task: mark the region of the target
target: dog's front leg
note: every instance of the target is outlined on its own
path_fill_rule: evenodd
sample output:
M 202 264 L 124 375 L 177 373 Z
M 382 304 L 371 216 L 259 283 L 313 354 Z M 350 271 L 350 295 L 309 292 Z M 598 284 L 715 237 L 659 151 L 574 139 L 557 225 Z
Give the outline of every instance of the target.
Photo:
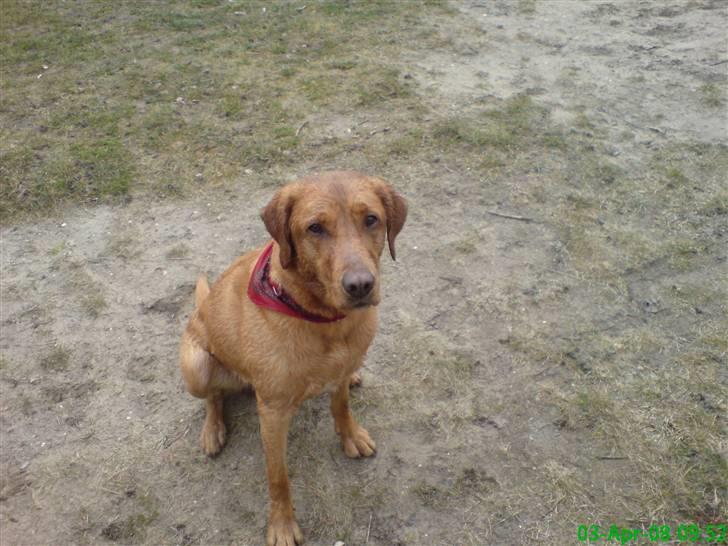
M 336 432 L 340 434 L 343 448 L 346 455 L 351 458 L 366 457 L 373 455 L 376 449 L 375 443 L 370 437 L 367 431 L 357 423 L 351 413 L 349 406 L 349 379 L 347 378 L 337 389 L 331 396 L 331 411 L 335 421 Z
M 291 499 L 286 462 L 287 437 L 290 421 L 296 408 L 284 408 L 268 405 L 258 397 L 257 401 L 261 430 L 261 436 L 266 459 L 267 473 L 271 503 L 270 514 L 267 536 L 267 546 L 294 546 L 303 542 L 303 535 L 294 517 L 294 511 Z

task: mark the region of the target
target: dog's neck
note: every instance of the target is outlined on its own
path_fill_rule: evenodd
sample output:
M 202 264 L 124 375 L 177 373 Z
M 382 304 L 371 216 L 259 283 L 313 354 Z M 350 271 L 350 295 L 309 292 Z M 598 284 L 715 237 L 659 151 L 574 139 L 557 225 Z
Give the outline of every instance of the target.
M 338 311 L 323 303 L 312 291 L 307 285 L 306 281 L 301 279 L 295 270 L 287 270 L 282 267 L 279 256 L 280 248 L 276 242 L 273 246 L 270 264 L 270 279 L 278 285 L 294 299 L 296 303 L 310 313 L 327 318 L 334 318 L 341 315 Z

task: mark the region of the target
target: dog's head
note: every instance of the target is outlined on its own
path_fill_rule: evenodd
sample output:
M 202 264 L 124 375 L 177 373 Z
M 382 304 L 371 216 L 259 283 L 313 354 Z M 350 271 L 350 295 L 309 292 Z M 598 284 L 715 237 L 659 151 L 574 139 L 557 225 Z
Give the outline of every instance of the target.
M 262 218 L 268 231 L 280 247 L 279 255 L 281 266 L 296 277 L 314 297 L 326 306 L 341 311 L 379 304 L 379 260 L 383 250 L 386 238 L 391 256 L 395 259 L 395 239 L 403 227 L 407 213 L 406 201 L 383 180 L 354 172 L 330 172 L 293 182 L 281 188 L 262 212 Z

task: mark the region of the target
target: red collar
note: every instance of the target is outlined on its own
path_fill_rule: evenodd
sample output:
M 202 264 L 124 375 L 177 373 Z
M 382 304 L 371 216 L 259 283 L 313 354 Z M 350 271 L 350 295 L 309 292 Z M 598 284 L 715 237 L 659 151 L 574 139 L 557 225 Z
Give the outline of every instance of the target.
M 329 323 L 343 319 L 346 315 L 339 315 L 329 318 L 307 311 L 277 284 L 270 279 L 270 265 L 273 246 L 273 241 L 263 251 L 257 261 L 250 278 L 247 291 L 249 298 L 258 306 L 297 318 L 317 323 Z

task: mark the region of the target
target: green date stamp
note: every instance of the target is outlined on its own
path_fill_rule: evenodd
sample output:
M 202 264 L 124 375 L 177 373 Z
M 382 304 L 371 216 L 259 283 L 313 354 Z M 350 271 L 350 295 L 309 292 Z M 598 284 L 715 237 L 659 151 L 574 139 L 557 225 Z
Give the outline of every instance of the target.
M 581 542 L 614 541 L 623 544 L 640 540 L 647 540 L 651 542 L 668 542 L 672 541 L 698 543 L 710 543 L 717 544 L 727 542 L 728 524 L 724 523 L 707 524 L 702 526 L 692 523 L 674 526 L 666 525 L 652 525 L 647 528 L 636 528 L 622 527 L 615 525 L 605 526 L 595 525 L 579 525 L 577 529 L 577 539 Z

